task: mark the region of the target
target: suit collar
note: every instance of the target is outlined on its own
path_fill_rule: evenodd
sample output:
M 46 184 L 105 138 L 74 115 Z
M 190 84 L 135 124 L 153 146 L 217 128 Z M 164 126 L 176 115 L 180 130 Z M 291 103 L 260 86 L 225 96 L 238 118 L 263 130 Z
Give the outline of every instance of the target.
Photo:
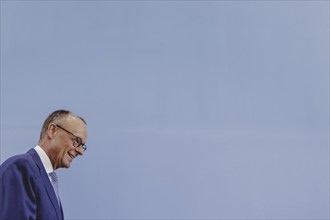
M 38 154 L 35 150 L 36 149 L 30 149 L 27 153 L 31 155 L 36 165 L 39 169 L 39 172 L 44 184 L 45 188 L 52 203 L 56 212 L 58 219 L 61 219 L 62 214 L 62 210 L 61 205 L 59 205 L 57 198 L 51 183 L 48 175 Z

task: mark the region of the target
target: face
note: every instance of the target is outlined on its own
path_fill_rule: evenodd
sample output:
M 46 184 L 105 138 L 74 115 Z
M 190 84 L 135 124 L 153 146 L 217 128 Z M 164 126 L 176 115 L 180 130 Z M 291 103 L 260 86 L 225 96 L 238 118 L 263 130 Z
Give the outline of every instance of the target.
M 83 144 L 86 143 L 87 137 L 87 128 L 83 121 L 80 119 L 72 116 L 68 116 L 68 117 L 59 123 L 57 123 L 61 126 L 56 126 L 56 124 L 53 124 L 54 136 L 52 143 L 51 160 L 55 169 L 60 168 L 69 168 L 73 160 L 78 156 L 83 156 L 83 150 L 82 145 L 76 148 L 73 143 L 76 142 L 76 137 L 79 137 L 82 141 Z

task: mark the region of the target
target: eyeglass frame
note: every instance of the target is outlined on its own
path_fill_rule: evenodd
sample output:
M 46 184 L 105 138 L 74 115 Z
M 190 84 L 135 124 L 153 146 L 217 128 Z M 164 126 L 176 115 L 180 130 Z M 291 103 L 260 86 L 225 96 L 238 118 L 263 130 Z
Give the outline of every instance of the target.
M 54 123 L 54 125 L 55 125 L 59 128 L 72 135 L 72 137 L 73 135 L 75 139 L 73 139 L 73 146 L 76 148 L 80 147 L 81 145 L 84 153 L 87 149 L 87 145 L 84 143 L 82 143 L 82 139 L 79 137 L 75 135 L 61 126 L 57 124 Z M 74 143 L 76 142 L 77 144 Z M 76 145 L 78 146 L 75 146 Z

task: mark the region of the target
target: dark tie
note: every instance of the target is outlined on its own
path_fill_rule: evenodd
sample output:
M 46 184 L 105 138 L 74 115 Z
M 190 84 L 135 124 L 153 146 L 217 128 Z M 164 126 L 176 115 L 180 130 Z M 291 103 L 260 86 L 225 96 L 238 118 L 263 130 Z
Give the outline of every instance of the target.
M 58 184 L 58 180 L 57 175 L 54 171 L 50 173 L 49 174 L 51 181 L 51 183 L 55 192 L 58 202 L 60 203 L 59 200 L 59 195 Z

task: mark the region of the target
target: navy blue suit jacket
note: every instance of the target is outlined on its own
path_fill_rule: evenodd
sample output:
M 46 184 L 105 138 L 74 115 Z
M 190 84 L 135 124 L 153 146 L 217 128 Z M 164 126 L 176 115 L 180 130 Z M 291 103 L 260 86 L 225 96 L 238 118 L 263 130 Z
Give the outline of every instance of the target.
M 41 220 L 62 220 L 64 219 L 61 205 L 59 204 L 51 183 L 39 156 L 34 149 L 30 149 L 27 153 L 20 155 L 14 156 L 5 161 L 0 167 L 0 220 L 32 220 L 36 219 Z

